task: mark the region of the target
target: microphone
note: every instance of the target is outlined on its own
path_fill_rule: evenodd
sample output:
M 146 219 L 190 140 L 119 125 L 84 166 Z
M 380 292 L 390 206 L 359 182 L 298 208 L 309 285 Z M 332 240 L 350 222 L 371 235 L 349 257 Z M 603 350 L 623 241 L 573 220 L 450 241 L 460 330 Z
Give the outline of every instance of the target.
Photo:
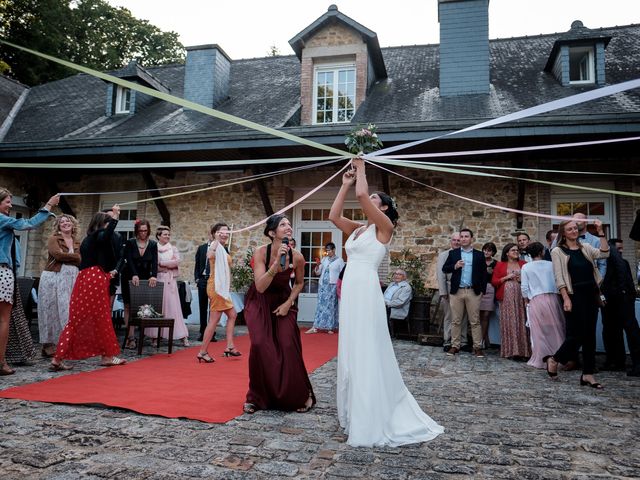
M 287 255 L 286 254 L 282 254 L 280 258 L 280 265 L 282 270 L 284 271 L 285 269 L 286 263 L 286 259 Z M 289 239 L 286 237 L 285 236 L 282 240 L 282 244 L 288 246 L 289 242 Z

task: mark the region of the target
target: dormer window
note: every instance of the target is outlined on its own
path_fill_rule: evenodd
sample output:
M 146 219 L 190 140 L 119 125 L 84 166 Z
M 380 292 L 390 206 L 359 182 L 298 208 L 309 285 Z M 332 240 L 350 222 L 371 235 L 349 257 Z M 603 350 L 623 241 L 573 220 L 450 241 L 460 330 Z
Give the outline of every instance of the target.
M 589 84 L 595 82 L 594 56 L 592 47 L 573 47 L 569 49 L 569 80 L 571 84 Z
M 120 86 L 117 86 L 116 93 L 114 113 L 117 114 L 129 113 L 131 104 L 131 90 L 128 88 Z
M 315 109 L 313 118 L 315 124 L 320 124 L 350 122 L 355 113 L 356 105 L 356 73 L 355 64 L 337 65 L 316 67 L 315 71 L 314 92 L 314 101 Z

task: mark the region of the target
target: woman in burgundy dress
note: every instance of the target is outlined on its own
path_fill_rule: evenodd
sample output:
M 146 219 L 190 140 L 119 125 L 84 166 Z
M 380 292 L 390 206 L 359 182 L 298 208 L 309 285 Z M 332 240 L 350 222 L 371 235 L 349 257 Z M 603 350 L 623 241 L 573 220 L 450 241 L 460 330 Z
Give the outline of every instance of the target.
M 303 359 L 300 332 L 297 325 L 297 309 L 293 304 L 303 287 L 305 261 L 302 254 L 289 248 L 283 239 L 292 237 L 292 228 L 288 219 L 282 215 L 273 215 L 268 219 L 264 232 L 271 240 L 271 244 L 260 247 L 255 251 L 253 266 L 255 280 L 246 295 L 244 314 L 248 328 L 251 342 L 249 362 L 249 388 L 243 410 L 247 413 L 253 413 L 257 410 L 267 409 L 306 412 L 315 404 L 315 398 Z M 290 280 L 291 272 L 295 271 L 295 283 L 291 289 Z M 286 259 L 284 268 L 279 264 L 283 255 Z
M 115 204 L 110 213 L 99 212 L 94 215 L 88 227 L 87 234 L 80 247 L 81 260 L 80 271 L 76 279 L 71 296 L 69 310 L 69 320 L 60 335 L 56 350 L 49 369 L 53 371 L 69 370 L 73 367 L 62 362 L 66 359 L 83 359 L 100 355 L 102 366 L 112 366 L 126 364 L 125 360 L 115 356 L 121 352 L 113 329 L 109 288 L 111 279 L 115 276 L 116 270 L 109 270 L 113 263 L 112 236 L 118 221 L 120 207 Z

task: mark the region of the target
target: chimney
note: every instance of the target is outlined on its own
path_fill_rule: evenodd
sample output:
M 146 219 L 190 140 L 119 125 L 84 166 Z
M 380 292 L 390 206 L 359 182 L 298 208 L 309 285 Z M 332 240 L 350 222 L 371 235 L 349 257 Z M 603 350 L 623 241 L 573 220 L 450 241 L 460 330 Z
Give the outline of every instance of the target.
M 231 58 L 216 44 L 186 47 L 187 52 L 184 85 L 184 99 L 213 108 L 228 97 Z
M 488 94 L 490 85 L 489 64 L 488 12 L 489 0 L 438 0 L 438 11 L 440 27 L 440 96 L 451 96 L 471 94 Z

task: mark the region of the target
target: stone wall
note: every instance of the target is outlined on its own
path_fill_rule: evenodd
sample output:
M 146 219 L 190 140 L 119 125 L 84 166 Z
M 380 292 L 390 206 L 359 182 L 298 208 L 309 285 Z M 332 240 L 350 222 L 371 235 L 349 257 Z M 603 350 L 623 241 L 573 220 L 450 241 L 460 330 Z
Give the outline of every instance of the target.
M 475 247 L 480 248 L 484 242 L 494 241 L 500 251 L 505 244 L 515 240 L 516 217 L 513 213 L 492 209 L 434 191 L 425 186 L 416 185 L 390 174 L 389 182 L 392 195 L 398 204 L 400 219 L 390 247 L 393 253 L 408 248 L 424 259 L 431 268 L 439 251 L 448 247 L 450 234 L 464 226 L 473 229 L 475 236 Z M 181 279 L 191 281 L 193 277 L 194 257 L 197 246 L 206 241 L 209 228 L 214 223 L 222 220 L 237 230 L 265 218 L 264 208 L 254 183 L 242 184 L 169 198 L 165 200 L 171 215 L 173 242 L 182 254 Z M 398 169 L 399 172 L 427 185 L 485 202 L 516 208 L 518 183 L 508 180 L 477 179 L 471 182 L 467 177 L 418 170 Z M 335 171 L 335 166 L 311 171 L 284 175 L 265 180 L 274 212 L 293 201 L 293 189 L 307 190 L 314 187 Z M 88 192 L 135 190 L 146 189 L 140 174 L 132 172 L 124 174 L 96 175 L 83 175 L 80 181 L 58 184 L 63 191 Z M 640 244 L 629 240 L 628 233 L 640 201 L 626 197 L 617 199 L 618 233 L 625 239 L 627 259 L 635 266 Z M 207 174 L 182 171 L 171 179 L 154 175 L 159 188 L 190 185 L 223 180 L 230 181 L 242 175 L 237 173 Z M 46 240 L 51 228 L 51 223 L 34 231 L 29 238 L 29 257 L 27 261 L 27 274 L 39 276 L 46 258 Z M 243 259 L 247 248 L 260 246 L 268 240 L 262 235 L 263 225 L 252 230 L 232 235 L 231 254 L 237 262 Z M 67 196 L 69 203 L 78 217 L 83 236 L 92 214 L 99 209 L 100 196 Z M 527 183 L 523 210 L 549 212 L 549 192 L 547 187 Z M 0 185 L 8 187 L 16 195 L 24 194 L 20 190 L 26 179 L 26 175 L 4 170 L 0 172 Z M 535 240 L 543 241 L 549 222 L 525 216 L 523 228 Z M 162 220 L 153 201 L 138 204 L 138 217 L 149 219 L 153 232 Z M 382 185 L 379 170 L 370 170 L 367 175 L 371 185 Z M 616 188 L 639 191 L 638 181 L 624 181 L 617 184 Z M 341 180 L 337 177 L 327 188 L 338 189 Z M 172 190 L 163 193 L 176 193 Z

